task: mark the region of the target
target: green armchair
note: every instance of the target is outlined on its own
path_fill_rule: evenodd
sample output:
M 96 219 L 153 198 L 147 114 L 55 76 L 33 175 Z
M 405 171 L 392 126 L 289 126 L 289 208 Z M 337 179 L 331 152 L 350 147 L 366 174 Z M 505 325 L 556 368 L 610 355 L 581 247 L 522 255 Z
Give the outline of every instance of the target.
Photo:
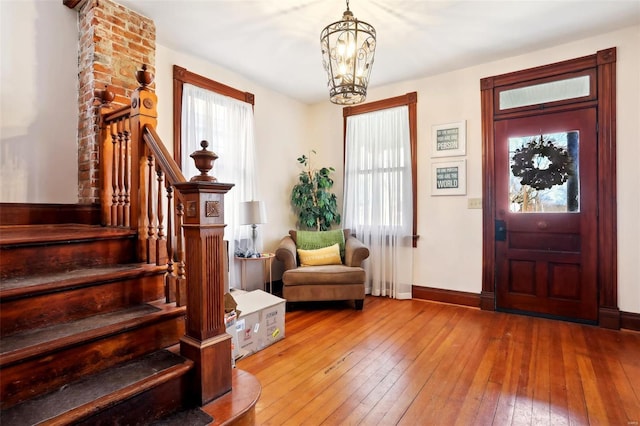
M 361 264 L 369 255 L 369 249 L 360 241 L 350 234 L 350 230 L 344 229 L 344 254 L 342 264 L 337 264 L 310 266 L 299 266 L 296 241 L 298 232 L 292 229 L 288 235 L 281 240 L 275 254 L 277 259 L 283 262 L 285 270 L 282 277 L 283 287 L 283 297 L 289 302 L 347 300 L 354 300 L 356 310 L 362 310 L 364 301 L 366 273 Z

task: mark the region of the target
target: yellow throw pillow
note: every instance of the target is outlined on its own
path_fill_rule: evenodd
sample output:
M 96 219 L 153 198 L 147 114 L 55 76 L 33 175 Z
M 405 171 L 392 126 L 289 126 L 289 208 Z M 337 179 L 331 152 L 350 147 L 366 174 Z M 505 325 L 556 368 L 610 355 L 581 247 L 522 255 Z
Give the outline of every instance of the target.
M 312 250 L 297 249 L 298 255 L 300 260 L 301 266 L 337 265 L 342 264 L 339 249 L 339 243 L 324 248 Z

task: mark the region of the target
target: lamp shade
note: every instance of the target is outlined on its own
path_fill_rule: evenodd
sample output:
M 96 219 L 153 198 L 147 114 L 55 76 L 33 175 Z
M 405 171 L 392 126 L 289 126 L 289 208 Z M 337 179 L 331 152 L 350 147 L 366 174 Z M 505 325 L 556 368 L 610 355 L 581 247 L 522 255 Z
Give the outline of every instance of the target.
M 347 0 L 347 9 L 343 15 L 342 20 L 333 23 L 324 28 L 321 33 L 321 47 L 324 67 L 328 77 L 328 84 L 331 102 L 342 105 L 351 105 L 360 103 L 365 100 L 376 47 L 376 30 L 369 24 L 355 18 L 349 8 L 349 4 Z
M 240 224 L 244 225 L 249 224 L 261 224 L 266 223 L 267 219 L 266 212 L 266 207 L 264 201 L 249 201 L 245 202 L 240 202 Z

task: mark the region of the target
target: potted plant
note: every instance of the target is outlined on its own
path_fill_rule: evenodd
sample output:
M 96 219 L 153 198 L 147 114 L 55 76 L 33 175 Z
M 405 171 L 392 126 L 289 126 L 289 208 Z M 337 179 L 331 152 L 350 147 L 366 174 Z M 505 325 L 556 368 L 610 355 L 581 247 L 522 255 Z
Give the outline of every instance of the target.
M 325 231 L 330 229 L 333 224 L 340 224 L 341 219 L 337 206 L 337 197 L 330 190 L 334 183 L 331 174 L 336 170 L 332 167 L 324 167 L 317 169 L 312 168 L 310 157 L 303 155 L 296 159 L 305 169 L 299 173 L 299 182 L 293 187 L 291 197 L 292 204 L 294 209 L 298 215 L 298 224 L 300 228 L 314 229 L 318 231 Z M 312 150 L 309 155 L 317 153 Z

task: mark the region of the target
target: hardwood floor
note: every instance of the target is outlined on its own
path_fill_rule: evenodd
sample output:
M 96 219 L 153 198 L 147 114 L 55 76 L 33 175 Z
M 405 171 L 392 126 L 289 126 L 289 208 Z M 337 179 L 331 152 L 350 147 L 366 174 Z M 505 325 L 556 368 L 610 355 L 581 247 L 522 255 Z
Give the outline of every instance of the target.
M 417 300 L 400 301 L 383 298 L 366 297 L 364 311 L 357 311 L 347 305 L 333 304 L 299 308 L 286 314 L 286 338 L 237 363 L 238 367 L 255 375 L 262 384 L 262 394 L 256 408 L 256 424 L 263 425 L 529 425 L 638 425 L 640 421 L 640 332 L 614 331 L 590 326 Z

